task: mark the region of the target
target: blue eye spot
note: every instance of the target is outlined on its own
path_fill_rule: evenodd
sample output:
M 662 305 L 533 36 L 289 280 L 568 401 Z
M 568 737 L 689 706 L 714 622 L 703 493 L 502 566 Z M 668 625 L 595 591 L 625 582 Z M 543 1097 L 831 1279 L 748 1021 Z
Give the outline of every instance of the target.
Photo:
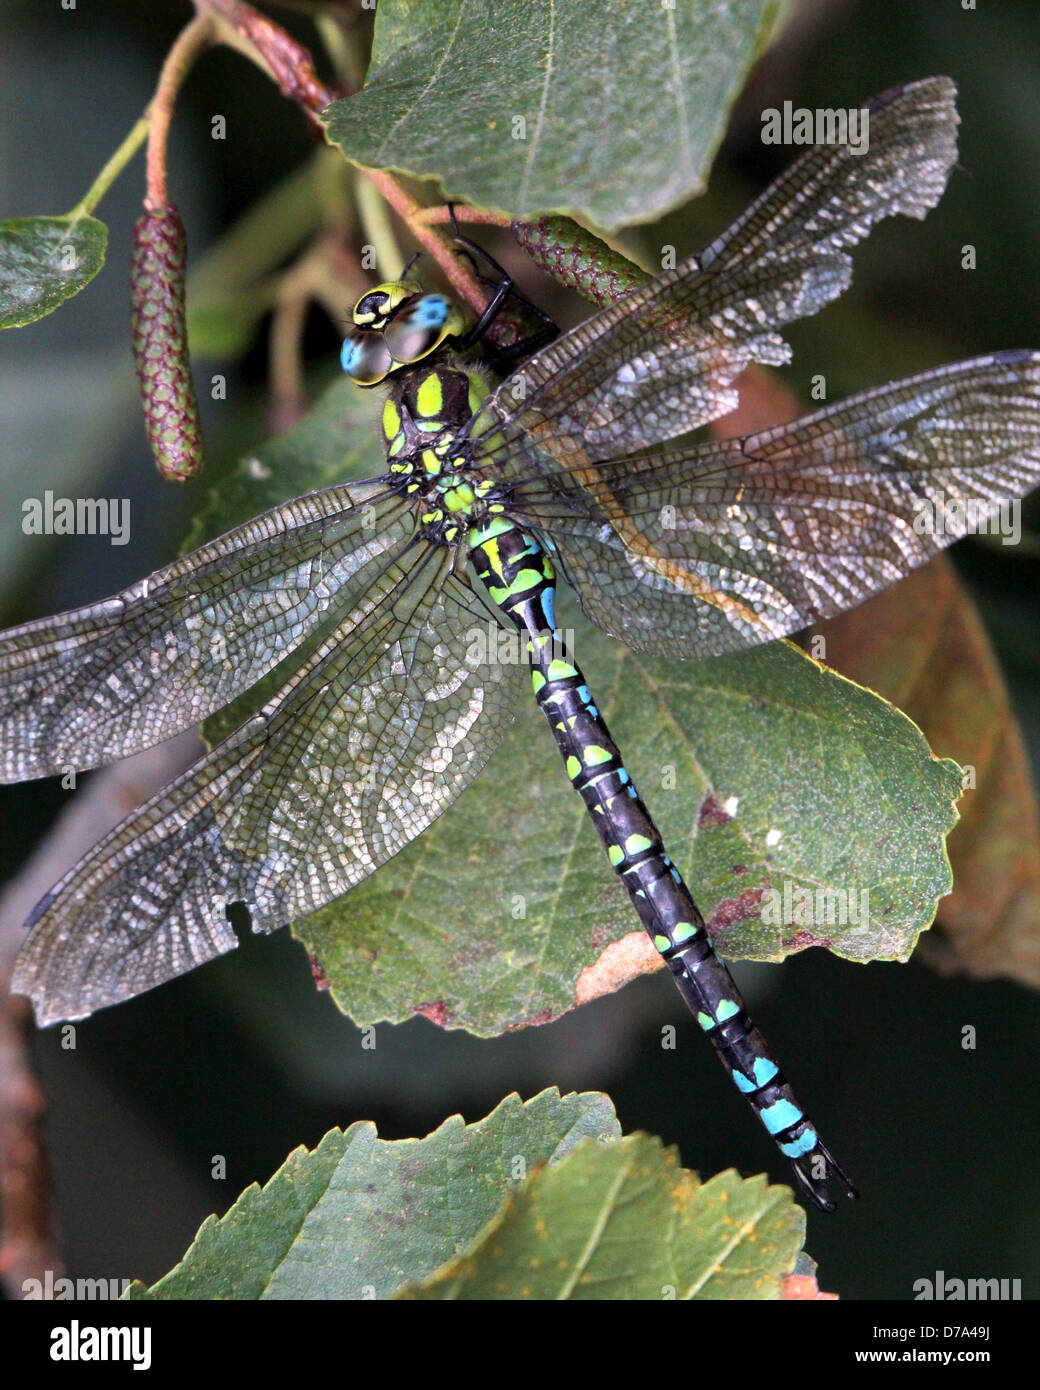
M 340 360 L 343 371 L 349 375 L 353 376 L 361 354 L 361 344 L 352 338 L 346 338 L 343 343 L 341 351 Z
M 443 295 L 429 294 L 422 297 L 416 304 L 413 311 L 413 320 L 416 327 L 427 329 L 436 329 L 442 327 L 447 320 L 449 313 L 449 303 Z

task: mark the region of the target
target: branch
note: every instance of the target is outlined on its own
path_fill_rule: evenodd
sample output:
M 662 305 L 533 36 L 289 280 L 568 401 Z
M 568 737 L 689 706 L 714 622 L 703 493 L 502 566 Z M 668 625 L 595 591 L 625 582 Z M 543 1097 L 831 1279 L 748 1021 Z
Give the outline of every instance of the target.
M 167 54 L 149 112 L 146 207 L 150 210 L 161 210 L 168 206 L 166 167 L 167 139 L 177 94 L 188 72 L 201 53 L 214 41 L 214 24 L 208 16 L 198 15 L 182 31 Z
M 311 52 L 279 26 L 243 0 L 194 0 L 200 15 L 212 15 L 219 39 L 239 51 L 263 70 L 279 87 L 282 94 L 300 106 L 319 130 L 324 130 L 320 114 L 339 94 L 318 79 Z

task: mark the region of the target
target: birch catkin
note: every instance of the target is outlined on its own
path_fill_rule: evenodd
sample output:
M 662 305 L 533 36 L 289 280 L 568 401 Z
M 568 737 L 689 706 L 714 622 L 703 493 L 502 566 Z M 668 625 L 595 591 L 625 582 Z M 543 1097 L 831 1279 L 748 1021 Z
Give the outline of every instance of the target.
M 183 224 L 174 206 L 146 210 L 134 226 L 131 264 L 131 323 L 133 352 L 144 405 L 147 435 L 160 473 L 168 480 L 182 482 L 194 477 L 204 465 L 202 436 L 188 353 L 184 295 L 186 240 Z

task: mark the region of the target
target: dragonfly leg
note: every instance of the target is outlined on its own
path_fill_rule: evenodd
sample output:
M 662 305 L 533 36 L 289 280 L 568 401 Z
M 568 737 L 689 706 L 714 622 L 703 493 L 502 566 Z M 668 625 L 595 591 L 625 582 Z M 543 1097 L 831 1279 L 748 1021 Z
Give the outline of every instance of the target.
M 512 280 L 506 279 L 498 284 L 477 322 L 459 339 L 460 350 L 467 350 L 482 339 L 499 316 L 512 287 Z
M 472 265 L 480 283 L 492 289 L 491 297 L 477 321 L 459 341 L 460 350 L 467 350 L 485 337 L 509 300 L 530 313 L 539 323 L 539 327 L 516 342 L 503 346 L 495 345 L 486 353 L 490 363 L 496 370 L 529 355 L 553 340 L 559 333 L 558 327 L 552 318 L 517 289 L 510 273 L 478 243 L 461 233 L 454 215 L 454 204 L 448 203 L 454 240 L 460 245 L 459 255 L 465 255 Z M 496 279 L 491 279 L 479 274 L 478 257 L 494 272 Z
M 401 281 L 405 280 L 412 266 L 419 260 L 422 255 L 422 251 L 415 251 L 404 264 L 398 277 Z

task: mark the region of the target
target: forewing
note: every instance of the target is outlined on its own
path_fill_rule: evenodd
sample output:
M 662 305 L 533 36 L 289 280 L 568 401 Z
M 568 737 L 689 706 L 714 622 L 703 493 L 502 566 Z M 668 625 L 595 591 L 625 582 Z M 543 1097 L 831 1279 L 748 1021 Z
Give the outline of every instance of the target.
M 225 916 L 226 905 L 240 900 L 249 907 L 254 931 L 269 932 L 331 901 L 398 852 L 442 813 L 476 775 L 500 739 L 515 710 L 522 668 L 500 664 L 487 641 L 487 611 L 466 584 L 450 574 L 450 553 L 418 544 L 406 558 L 391 564 L 279 696 L 211 753 L 116 827 L 38 905 L 14 974 L 12 989 L 32 996 L 40 1024 L 87 1014 L 152 988 L 235 946 L 237 940 Z
M 563 464 L 580 479 L 587 463 L 683 434 L 736 408 L 733 380 L 752 361 L 774 365 L 789 361 L 790 350 L 777 331 L 787 323 L 814 313 L 848 287 L 853 269 L 846 249 L 862 239 L 876 221 L 898 212 L 921 218 L 939 200 L 956 157 L 955 87 L 948 78 L 931 78 L 888 91 L 869 102 L 869 146 L 858 155 L 848 143 L 813 146 L 783 172 L 729 229 L 700 252 L 611 305 L 540 351 L 500 387 L 486 408 L 502 429 L 492 460 L 506 480 Z
M 403 550 L 415 528 L 410 509 L 375 481 L 316 491 L 265 513 L 176 561 L 110 599 L 60 615 L 30 622 L 0 635 L 0 780 L 7 782 L 48 775 L 70 767 L 89 768 L 147 748 L 193 726 L 249 688 L 320 627 L 348 609 L 386 559 Z
M 1014 350 L 952 365 L 868 391 L 786 425 L 737 439 L 632 455 L 598 466 L 584 517 L 561 508 L 549 480 L 535 479 L 515 490 L 510 509 L 524 523 L 544 533 L 591 619 L 638 651 L 693 658 L 740 649 L 792 633 L 815 621 L 844 611 L 892 583 L 971 530 L 980 529 L 1001 503 L 1020 498 L 1040 483 L 1040 354 Z

